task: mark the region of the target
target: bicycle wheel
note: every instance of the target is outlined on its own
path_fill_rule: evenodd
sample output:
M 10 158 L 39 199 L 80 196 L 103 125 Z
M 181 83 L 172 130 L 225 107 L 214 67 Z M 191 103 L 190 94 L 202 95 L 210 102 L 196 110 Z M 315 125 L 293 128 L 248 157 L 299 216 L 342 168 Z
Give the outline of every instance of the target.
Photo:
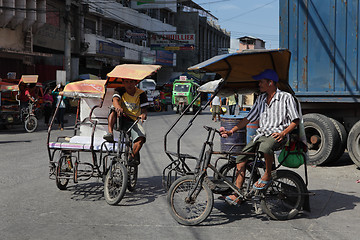
M 128 175 L 128 180 L 127 187 L 130 192 L 131 192 L 135 191 L 136 187 L 137 180 L 138 176 L 138 166 L 129 166 L 127 167 Z
M 230 162 L 223 165 L 219 168 L 219 172 L 227 178 L 225 179 L 227 179 L 233 183 L 235 183 L 236 177 L 236 163 L 234 162 Z M 251 175 L 252 166 L 247 164 L 246 167 L 245 175 L 245 179 L 243 184 L 241 188 L 241 190 L 245 191 L 247 187 L 248 184 L 252 185 L 253 184 L 261 177 L 259 170 L 256 168 L 252 177 L 252 179 L 249 183 L 249 179 Z M 220 176 L 216 174 L 214 174 L 214 179 L 220 179 Z
M 72 177 L 73 167 L 71 159 L 66 159 L 65 157 L 61 157 L 58 162 L 58 165 L 56 169 L 56 183 L 57 187 L 61 190 L 65 190 L 67 189 L 67 185 L 69 181 L 70 178 Z
M 205 220 L 210 214 L 212 210 L 214 203 L 214 199 L 213 194 L 208 185 L 204 183 L 202 185 L 199 193 L 196 199 L 191 200 L 187 200 L 188 194 L 195 186 L 196 183 L 195 176 L 191 175 L 187 175 L 176 180 L 171 186 L 169 190 L 167 199 L 169 210 L 172 216 L 177 222 L 181 224 L 190 226 L 199 224 Z
M 154 103 L 154 109 L 156 112 L 160 112 L 162 109 L 161 104 L 160 103 L 156 103 L 155 105 Z
M 115 205 L 119 203 L 122 199 L 124 195 L 126 190 L 128 177 L 126 168 L 122 163 L 118 162 L 116 162 L 116 163 L 112 165 L 111 169 L 107 174 L 105 178 L 104 191 L 104 196 L 107 203 L 111 205 Z
M 31 115 L 27 118 L 26 119 L 24 123 L 25 130 L 29 133 L 34 132 L 36 129 L 38 125 L 38 122 L 36 117 Z
M 261 209 L 270 217 L 275 220 L 285 220 L 290 219 L 297 215 L 302 208 L 304 203 L 306 188 L 304 183 L 301 177 L 297 173 L 287 170 L 278 170 L 276 174 L 277 175 L 273 180 L 273 181 L 266 191 L 260 203 Z

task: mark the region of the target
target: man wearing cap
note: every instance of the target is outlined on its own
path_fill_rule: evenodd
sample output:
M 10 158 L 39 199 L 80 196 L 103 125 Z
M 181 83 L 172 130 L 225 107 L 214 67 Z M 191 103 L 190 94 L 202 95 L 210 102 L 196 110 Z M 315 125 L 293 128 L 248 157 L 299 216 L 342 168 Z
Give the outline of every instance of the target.
M 283 147 L 287 140 L 287 134 L 291 132 L 299 123 L 300 116 L 296 106 L 296 102 L 291 94 L 278 89 L 277 84 L 279 80 L 277 73 L 271 69 L 267 69 L 251 78 L 259 81 L 260 94 L 246 117 L 241 120 L 238 124 L 228 131 L 221 131 L 223 137 L 231 136 L 235 132 L 245 127 L 249 122 L 253 122 L 259 119 L 259 127 L 256 132 L 255 138 L 243 148 L 242 152 L 254 152 L 258 145 L 258 151 L 264 154 L 266 169 L 264 174 L 253 186 L 254 189 L 263 190 L 271 183 L 271 170 L 274 159 L 274 151 Z M 237 171 L 236 186 L 240 188 L 244 182 L 246 161 L 248 160 L 248 155 L 239 155 L 236 160 Z M 224 199 L 229 203 L 235 205 L 240 203 L 239 197 L 235 195 L 230 195 Z

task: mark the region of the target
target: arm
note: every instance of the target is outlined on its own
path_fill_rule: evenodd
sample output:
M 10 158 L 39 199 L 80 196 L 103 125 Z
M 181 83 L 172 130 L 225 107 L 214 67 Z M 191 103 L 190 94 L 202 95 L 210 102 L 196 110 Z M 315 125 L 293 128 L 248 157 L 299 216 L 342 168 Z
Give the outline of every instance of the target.
M 232 134 L 237 131 L 238 131 L 238 130 L 243 128 L 250 122 L 247 118 L 243 118 L 238 124 L 231 129 L 227 131 L 221 131 L 222 136 L 224 134 L 226 134 L 228 136 L 234 135 Z
M 296 119 L 292 121 L 289 126 L 280 133 L 273 133 L 272 136 L 273 137 L 279 142 L 289 133 L 294 130 L 297 125 L 298 127 L 300 120 L 298 119 Z
M 140 117 L 142 122 L 144 122 L 147 118 L 147 108 L 143 107 L 145 108 L 141 108 L 141 114 L 138 116 Z

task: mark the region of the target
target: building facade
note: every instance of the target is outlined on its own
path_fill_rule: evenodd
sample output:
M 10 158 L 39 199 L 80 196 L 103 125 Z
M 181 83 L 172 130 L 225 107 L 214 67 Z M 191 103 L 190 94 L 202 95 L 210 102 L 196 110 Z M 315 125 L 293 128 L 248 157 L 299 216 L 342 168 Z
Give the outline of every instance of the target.
M 70 79 L 75 81 L 80 74 L 90 73 L 104 78 L 116 65 L 126 63 L 159 64 L 164 66 L 157 74 L 157 80 L 159 84 L 165 82 L 178 72 L 184 72 L 188 67 L 221 53 L 230 46 L 230 34 L 217 25 L 214 17 L 192 1 L 156 0 L 141 1 L 119 0 L 105 0 L 101 1 L 83 0 L 62 1 L 58 0 L 0 0 L 0 78 L 6 78 L 7 72 L 16 72 L 19 79 L 22 74 L 38 74 L 40 82 L 54 81 L 56 77 L 56 70 L 65 70 L 66 50 L 71 52 L 71 64 Z M 70 8 L 66 8 L 66 3 L 70 3 Z M 65 38 L 67 32 L 71 33 Z

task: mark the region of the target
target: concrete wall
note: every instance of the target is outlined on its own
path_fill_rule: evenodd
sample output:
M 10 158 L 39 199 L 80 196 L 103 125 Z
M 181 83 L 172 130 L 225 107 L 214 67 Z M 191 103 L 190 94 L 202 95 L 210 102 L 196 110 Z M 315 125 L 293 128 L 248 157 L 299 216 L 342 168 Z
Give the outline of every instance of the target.
M 21 51 L 24 50 L 24 34 L 22 31 L 22 26 L 20 25 L 14 30 L 12 30 L 8 28 L 0 28 L 0 48 L 7 48 L 9 49 Z

